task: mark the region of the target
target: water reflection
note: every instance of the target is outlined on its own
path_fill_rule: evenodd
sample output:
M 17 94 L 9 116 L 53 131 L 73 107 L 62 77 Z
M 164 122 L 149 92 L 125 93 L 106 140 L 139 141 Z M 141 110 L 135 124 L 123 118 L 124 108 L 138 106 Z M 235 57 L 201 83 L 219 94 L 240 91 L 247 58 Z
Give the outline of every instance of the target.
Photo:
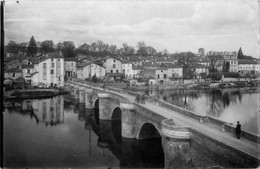
M 4 116 L 4 165 L 7 167 L 17 167 L 21 168 L 28 167 L 52 167 L 56 168 L 67 167 L 76 167 L 91 168 L 101 167 L 110 168 L 114 167 L 133 168 L 164 168 L 164 155 L 160 136 L 156 138 L 141 137 L 149 139 L 130 139 L 122 138 L 121 132 L 122 128 L 121 123 L 120 114 L 119 110 L 115 110 L 114 116 L 114 120 L 109 121 L 103 120 L 99 120 L 97 107 L 93 109 L 86 109 L 84 105 L 62 96 L 50 99 L 36 100 L 30 100 L 22 102 L 13 102 L 5 103 L 6 109 Z M 200 153 L 204 151 L 203 146 L 197 143 L 193 145 L 187 144 L 182 144 L 182 153 L 189 154 L 194 163 L 195 167 L 201 166 L 206 167 L 216 165 L 214 154 L 207 158 L 209 153 Z M 181 99 L 174 97 L 174 93 L 169 94 L 172 101 L 184 103 L 186 93 L 187 107 L 192 99 L 190 94 L 183 91 L 177 91 L 176 94 L 183 96 Z M 193 93 L 194 97 L 203 96 L 204 93 Z M 177 161 L 174 165 L 185 165 Z M 232 99 L 229 98 L 230 103 L 229 108 L 232 103 Z M 45 124 L 56 127 L 46 127 Z M 213 97 L 218 98 L 219 93 Z M 243 96 L 243 100 L 247 98 Z M 99 106 L 97 101 L 96 106 Z M 167 96 L 166 100 L 170 97 Z
M 7 111 L 10 113 L 18 113 L 24 115 L 28 115 L 32 118 L 30 119 L 35 119 L 36 123 L 41 123 L 47 125 L 54 126 L 59 124 L 64 123 L 64 101 L 62 96 L 58 96 L 58 97 L 48 99 L 34 100 L 26 100 L 22 102 L 6 102 L 5 104 L 5 108 L 9 110 Z
M 158 98 L 165 101 L 184 108 L 193 111 L 198 114 L 211 116 L 231 123 L 236 124 L 236 121 L 240 121 L 242 123 L 243 129 L 251 132 L 260 134 L 260 128 L 257 120 L 259 117 L 259 111 L 257 110 L 259 106 L 259 90 L 251 90 L 240 88 L 235 88 L 231 89 L 219 89 L 197 90 L 180 90 L 182 89 L 174 90 L 158 90 L 160 91 L 152 90 L 146 90 L 145 93 Z M 247 122 L 251 120 L 251 123 Z

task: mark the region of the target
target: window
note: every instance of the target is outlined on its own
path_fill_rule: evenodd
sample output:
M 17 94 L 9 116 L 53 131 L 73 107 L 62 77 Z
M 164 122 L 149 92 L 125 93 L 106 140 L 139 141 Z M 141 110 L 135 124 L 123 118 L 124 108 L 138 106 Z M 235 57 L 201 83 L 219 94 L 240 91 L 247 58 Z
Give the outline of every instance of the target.
M 163 70 L 160 71 L 163 72 Z
M 120 71 L 116 70 L 116 74 L 117 73 Z
M 61 79 L 59 75 L 58 77 L 58 81 L 61 81 Z
M 114 64 L 116 61 L 117 60 L 114 60 Z
M 51 70 L 51 74 L 54 74 L 54 70 Z
M 55 64 L 53 62 L 52 64 L 52 68 L 54 68 Z
M 46 80 L 46 74 L 43 75 L 43 80 Z
M 60 68 L 60 62 L 57 62 L 57 67 Z
M 15 77 L 15 73 L 13 73 L 13 77 Z
M 30 69 L 27 69 L 27 74 L 30 74 Z
M 112 73 L 113 73 L 113 70 L 109 71 Z
M 166 74 L 164 74 L 164 78 L 166 78 Z
M 60 61 L 60 59 L 57 60 Z
M 157 76 L 158 80 L 160 77 L 159 73 Z
M 113 64 L 113 68 L 115 68 L 115 64 Z
M 53 61 L 53 59 L 50 60 Z
M 43 63 L 43 68 L 46 68 L 46 63 Z

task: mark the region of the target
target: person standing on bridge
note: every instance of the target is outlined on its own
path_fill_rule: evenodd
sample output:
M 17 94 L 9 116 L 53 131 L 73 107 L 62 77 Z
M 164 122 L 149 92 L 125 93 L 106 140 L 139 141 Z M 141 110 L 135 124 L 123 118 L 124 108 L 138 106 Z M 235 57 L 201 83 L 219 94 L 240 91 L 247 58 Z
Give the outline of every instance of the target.
M 238 139 L 240 139 L 241 129 L 241 123 L 240 125 L 239 121 L 237 121 L 236 131 L 236 135 Z

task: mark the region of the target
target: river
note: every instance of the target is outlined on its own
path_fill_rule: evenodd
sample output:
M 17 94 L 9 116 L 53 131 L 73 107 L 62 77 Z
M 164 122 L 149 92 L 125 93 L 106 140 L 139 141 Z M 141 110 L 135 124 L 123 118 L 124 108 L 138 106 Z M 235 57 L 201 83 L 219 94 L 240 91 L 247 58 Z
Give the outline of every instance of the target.
M 198 114 L 203 115 L 207 115 L 227 122 L 231 123 L 235 126 L 238 120 L 241 123 L 242 129 L 256 134 L 260 135 L 260 125 L 259 96 L 259 90 L 254 90 L 239 88 L 234 88 L 232 89 L 219 89 L 197 90 L 186 90 L 182 89 L 174 90 L 158 90 L 160 91 L 152 90 L 147 90 L 144 92 L 148 95 L 156 97 L 167 102 L 193 111 Z
M 3 114 L 3 155 L 4 167 L 13 168 L 34 168 L 36 167 L 41 168 L 45 167 L 64 168 L 76 167 L 89 168 L 164 168 L 164 155 L 161 142 L 161 138 L 157 138 L 142 140 L 121 138 L 121 120 L 104 121 L 98 120 L 98 109 L 85 109 L 85 104 L 79 104 L 69 95 L 45 99 L 37 100 L 39 99 L 11 102 L 5 102 L 5 110 Z M 189 163 L 175 163 L 184 167 L 200 167 L 204 168 L 212 166 L 234 167 L 233 163 L 223 161 L 220 156 L 217 157 L 203 146 L 192 141 L 185 143 L 186 147 L 186 153 L 190 159 Z M 163 92 L 159 95 L 164 97 Z M 242 100 L 246 100 L 244 95 Z M 203 91 L 200 95 L 204 96 Z

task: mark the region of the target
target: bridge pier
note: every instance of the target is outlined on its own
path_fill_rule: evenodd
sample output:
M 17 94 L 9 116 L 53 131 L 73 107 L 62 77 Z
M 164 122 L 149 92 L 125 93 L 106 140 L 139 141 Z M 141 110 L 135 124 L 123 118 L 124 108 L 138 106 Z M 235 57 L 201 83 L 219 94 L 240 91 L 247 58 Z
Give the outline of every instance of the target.
M 79 102 L 81 103 L 85 103 L 85 88 L 83 87 L 79 87 Z
M 121 103 L 120 102 L 120 107 L 122 110 L 122 137 L 125 138 L 136 138 L 138 132 L 136 128 L 136 112 L 134 110 L 134 106 L 133 104 Z
M 71 96 L 74 96 L 74 85 L 72 84 L 70 84 L 70 92 Z
M 109 120 L 111 119 L 110 114 L 111 114 L 110 105 L 111 105 L 109 95 L 108 93 L 98 93 L 99 103 L 99 119 L 102 120 Z
M 75 99 L 79 99 L 79 88 L 78 90 L 79 86 L 77 85 L 75 85 L 74 88 L 74 93 L 73 94 Z
M 175 168 L 187 168 L 191 165 L 190 148 L 190 132 L 188 127 L 184 127 L 176 126 L 173 121 L 172 119 L 167 119 L 162 121 L 162 144 L 164 152 L 165 164 L 164 164 L 166 169 Z
M 92 103 L 92 99 L 93 89 L 89 88 L 85 88 L 85 108 L 89 109 L 93 108 Z

